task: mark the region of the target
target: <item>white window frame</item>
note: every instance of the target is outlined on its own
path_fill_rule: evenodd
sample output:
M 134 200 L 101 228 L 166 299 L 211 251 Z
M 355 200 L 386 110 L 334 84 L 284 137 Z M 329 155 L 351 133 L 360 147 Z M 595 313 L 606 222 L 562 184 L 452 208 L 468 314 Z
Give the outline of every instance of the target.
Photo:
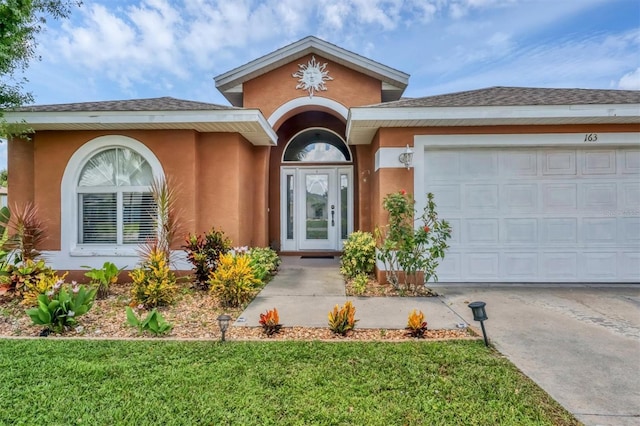
M 77 185 L 82 170 L 87 161 L 99 152 L 112 148 L 126 148 L 134 151 L 145 159 L 151 168 L 154 178 L 164 178 L 164 172 L 160 162 L 152 151 L 142 143 L 130 137 L 119 135 L 108 135 L 96 138 L 82 145 L 72 156 L 66 166 L 61 183 L 61 248 L 63 252 L 68 250 L 69 256 L 137 256 L 137 245 L 126 244 L 128 245 L 108 244 L 103 245 L 93 244 L 78 244 L 79 213 Z M 137 187 L 127 188 L 127 192 L 135 192 Z

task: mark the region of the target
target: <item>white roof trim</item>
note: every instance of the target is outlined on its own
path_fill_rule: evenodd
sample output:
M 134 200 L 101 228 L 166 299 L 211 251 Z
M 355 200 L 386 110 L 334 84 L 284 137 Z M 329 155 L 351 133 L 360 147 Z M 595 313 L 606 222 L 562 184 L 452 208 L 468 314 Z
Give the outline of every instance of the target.
M 306 96 L 293 99 L 283 104 L 274 111 L 268 119 L 268 123 L 273 127 L 281 118 L 289 112 L 297 108 L 305 106 L 316 106 L 325 107 L 341 115 L 346 121 L 348 116 L 348 109 L 343 105 L 338 102 L 327 98 L 316 96 L 312 98 Z
M 314 53 L 334 62 L 355 70 L 369 76 L 380 80 L 385 83 L 382 87 L 383 92 L 394 92 L 393 99 L 399 99 L 407 86 L 409 75 L 405 73 L 351 52 L 313 36 L 309 36 L 225 73 L 214 78 L 218 90 L 234 105 L 239 106 L 240 99 L 237 92 L 230 90 L 245 82 L 282 66 L 308 54 Z
M 368 144 L 380 127 L 417 127 L 440 126 L 523 125 L 599 123 L 640 123 L 640 104 L 599 104 L 597 105 L 553 105 L 531 106 L 492 106 L 470 107 L 411 107 L 397 108 L 375 107 L 354 107 L 350 109 L 346 132 L 348 143 L 353 144 Z
M 260 111 L 255 109 L 237 110 L 172 111 L 95 111 L 69 112 L 4 112 L 4 119 L 11 123 L 23 123 L 35 130 L 63 130 L 156 129 L 189 129 L 205 132 L 235 132 L 240 134 L 255 145 L 276 145 L 278 137 Z

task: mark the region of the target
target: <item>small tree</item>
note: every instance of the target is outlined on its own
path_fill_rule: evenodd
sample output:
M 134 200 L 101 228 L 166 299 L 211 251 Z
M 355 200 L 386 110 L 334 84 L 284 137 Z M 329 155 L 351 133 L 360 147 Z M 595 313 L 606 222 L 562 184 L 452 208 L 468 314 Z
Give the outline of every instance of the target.
M 446 242 L 451 236 L 450 225 L 444 220 L 438 219 L 433 193 L 427 193 L 427 204 L 422 214 L 416 218 L 415 201 L 411 195 L 402 190 L 395 193 L 388 194 L 383 201 L 383 206 L 390 216 L 388 225 L 375 229 L 378 242 L 378 259 L 385 264 L 387 280 L 397 289 L 402 289 L 406 291 L 415 291 L 423 283 L 419 278 L 419 274 L 423 272 L 425 284 L 431 280 L 437 281 L 436 269 L 440 259 L 444 258 L 448 246 Z

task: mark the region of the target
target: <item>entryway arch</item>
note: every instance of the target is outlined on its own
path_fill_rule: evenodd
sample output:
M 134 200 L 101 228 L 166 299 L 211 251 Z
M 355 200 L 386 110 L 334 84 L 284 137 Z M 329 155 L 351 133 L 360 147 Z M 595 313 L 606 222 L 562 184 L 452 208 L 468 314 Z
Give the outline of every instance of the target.
M 336 131 L 322 127 L 310 127 L 297 132 L 287 143 L 282 154 L 280 172 L 280 238 L 282 251 L 338 251 L 342 249 L 343 242 L 354 228 L 354 206 L 353 158 L 351 151 L 343 138 Z

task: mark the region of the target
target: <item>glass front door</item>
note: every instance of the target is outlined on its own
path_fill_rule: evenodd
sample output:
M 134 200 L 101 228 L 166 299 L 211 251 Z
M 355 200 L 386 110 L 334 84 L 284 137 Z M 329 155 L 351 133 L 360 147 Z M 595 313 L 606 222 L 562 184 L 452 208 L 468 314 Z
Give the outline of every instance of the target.
M 343 240 L 347 237 L 353 226 L 352 201 L 351 167 L 326 167 L 318 168 L 308 167 L 282 168 L 282 198 L 281 202 L 282 250 L 286 251 L 323 250 L 341 250 Z

